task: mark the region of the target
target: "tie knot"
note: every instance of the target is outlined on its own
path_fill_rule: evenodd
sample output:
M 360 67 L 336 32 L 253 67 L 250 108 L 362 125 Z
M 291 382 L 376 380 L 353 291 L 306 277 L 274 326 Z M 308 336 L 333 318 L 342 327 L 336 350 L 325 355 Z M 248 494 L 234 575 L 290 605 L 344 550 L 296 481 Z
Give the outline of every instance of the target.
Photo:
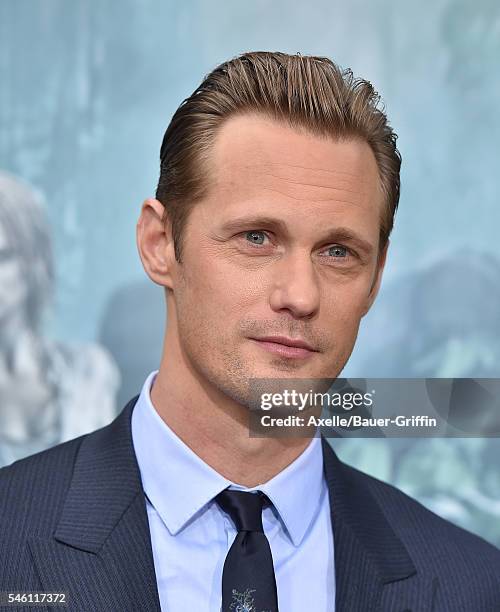
M 262 517 L 262 509 L 267 498 L 263 493 L 259 491 L 255 493 L 235 490 L 226 489 L 214 498 L 221 509 L 230 516 L 238 531 L 250 531 L 263 532 Z

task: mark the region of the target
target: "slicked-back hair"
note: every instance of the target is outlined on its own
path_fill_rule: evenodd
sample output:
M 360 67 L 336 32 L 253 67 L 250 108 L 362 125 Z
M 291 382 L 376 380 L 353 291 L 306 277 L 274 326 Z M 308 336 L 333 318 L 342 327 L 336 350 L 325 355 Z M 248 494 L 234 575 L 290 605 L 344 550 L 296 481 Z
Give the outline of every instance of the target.
M 215 138 L 223 123 L 233 116 L 245 114 L 253 115 L 258 114 L 297 129 L 304 129 L 319 137 L 329 137 L 336 140 L 359 139 L 369 144 L 378 166 L 381 196 L 384 202 L 380 222 L 379 253 L 384 248 L 391 232 L 399 200 L 401 156 L 396 146 L 397 136 L 389 125 L 380 97 L 369 81 L 354 77 L 350 69 L 342 70 L 328 58 L 312 56 L 292 55 L 279 52 L 248 52 L 221 64 L 208 74 L 196 90 L 183 101 L 173 116 L 163 138 L 160 156 L 160 176 L 155 197 L 164 205 L 164 220 L 171 223 L 176 259 L 181 262 L 183 231 L 190 211 L 195 203 L 207 195 L 210 184 L 209 157 Z

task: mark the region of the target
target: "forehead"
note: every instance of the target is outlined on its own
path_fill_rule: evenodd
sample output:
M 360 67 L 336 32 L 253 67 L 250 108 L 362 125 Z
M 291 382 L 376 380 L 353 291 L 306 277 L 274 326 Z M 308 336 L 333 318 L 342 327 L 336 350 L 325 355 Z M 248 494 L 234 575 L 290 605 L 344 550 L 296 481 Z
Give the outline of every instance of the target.
M 372 151 L 367 143 L 357 139 L 341 140 L 314 135 L 303 129 L 296 129 L 261 116 L 244 115 L 230 118 L 221 128 L 216 137 L 210 157 L 210 169 L 211 185 L 217 191 L 238 191 L 241 196 L 249 196 L 262 189 L 278 191 L 285 197 L 293 197 L 296 201 L 311 202 L 327 202 L 380 207 L 382 198 L 377 165 Z

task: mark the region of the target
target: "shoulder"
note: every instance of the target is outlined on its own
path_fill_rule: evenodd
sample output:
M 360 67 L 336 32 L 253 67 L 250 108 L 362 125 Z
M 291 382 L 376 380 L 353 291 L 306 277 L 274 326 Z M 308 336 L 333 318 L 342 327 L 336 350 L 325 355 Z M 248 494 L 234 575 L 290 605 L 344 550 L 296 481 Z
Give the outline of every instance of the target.
M 71 479 L 75 459 L 81 443 L 86 436 L 81 436 L 20 460 L 0 469 L 0 540 L 4 540 L 9 533 L 15 533 L 18 539 L 30 534 L 43 535 L 50 533 L 57 522 Z
M 406 548 L 418 571 L 437 576 L 440 582 L 441 592 L 445 594 L 448 589 L 454 593 L 462 592 L 465 598 L 478 596 L 482 593 L 489 597 L 496 597 L 495 601 L 500 600 L 500 550 L 480 537 L 442 518 L 396 487 L 375 478 L 350 466 L 343 464 L 351 480 L 367 489 L 378 505 L 390 526 Z
M 51 541 L 58 526 L 65 506 L 73 475 L 79 450 L 85 438 L 89 438 L 94 434 L 87 434 L 22 459 L 0 469 L 0 538 L 2 554 L 0 556 L 0 586 L 12 588 L 14 584 L 33 591 L 42 590 L 38 574 L 33 563 L 31 541 Z M 46 563 L 52 563 L 48 557 Z
M 477 551 L 500 563 L 500 550 L 483 539 L 441 517 L 396 487 L 380 480 L 350 466 L 343 464 L 352 479 L 362 483 L 369 491 L 379 505 L 392 528 L 400 535 L 402 540 L 413 546 L 422 540 L 426 540 L 426 546 L 434 549 L 447 546 L 464 547 L 470 552 Z
M 457 543 L 472 549 L 476 547 L 484 553 L 493 555 L 496 559 L 500 560 L 500 550 L 480 537 L 464 529 L 441 517 L 396 487 L 360 471 L 350 466 L 345 466 L 350 470 L 352 477 L 362 480 L 381 508 L 391 526 L 407 539 L 423 537 L 432 545 L 432 537 L 438 546 L 450 541 Z

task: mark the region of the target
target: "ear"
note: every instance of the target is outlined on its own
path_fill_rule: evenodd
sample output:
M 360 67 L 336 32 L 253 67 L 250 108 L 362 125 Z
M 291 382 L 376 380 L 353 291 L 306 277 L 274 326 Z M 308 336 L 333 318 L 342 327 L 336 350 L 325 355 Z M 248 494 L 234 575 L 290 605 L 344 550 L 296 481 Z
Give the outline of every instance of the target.
M 175 263 L 174 246 L 170 222 L 163 222 L 164 208 L 161 202 L 153 198 L 149 198 L 144 201 L 136 228 L 137 246 L 144 269 L 153 282 L 168 288 L 172 288 L 172 270 Z
M 363 317 L 367 314 L 374 302 L 379 290 L 381 282 L 386 259 L 387 253 L 389 246 L 389 239 L 384 248 L 378 257 L 377 266 L 373 283 L 369 293 L 361 316 Z

